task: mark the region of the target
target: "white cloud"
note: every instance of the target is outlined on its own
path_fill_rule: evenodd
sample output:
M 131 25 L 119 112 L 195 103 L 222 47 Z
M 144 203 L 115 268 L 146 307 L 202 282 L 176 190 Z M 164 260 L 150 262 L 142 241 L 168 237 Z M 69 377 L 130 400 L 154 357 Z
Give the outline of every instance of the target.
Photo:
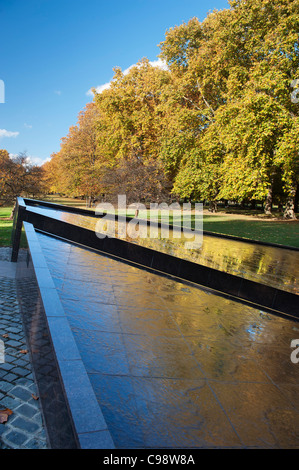
M 24 127 L 28 129 L 31 129 L 32 127 L 32 125 L 25 123 L 24 122 Z
M 149 63 L 151 66 L 160 68 L 163 70 L 167 70 L 168 68 L 166 62 L 165 62 L 160 59 L 158 59 L 154 61 L 149 61 Z M 123 74 L 126 75 L 127 75 L 132 68 L 137 66 L 137 64 L 134 64 L 132 65 L 123 71 Z
M 29 164 L 40 166 L 47 162 L 48 161 L 52 160 L 51 159 L 50 157 L 46 158 L 37 157 L 29 155 L 26 155 L 26 162 Z M 11 158 L 16 158 L 20 155 L 18 154 L 10 153 L 9 156 Z
M 168 68 L 166 62 L 165 62 L 159 58 L 160 59 L 158 59 L 154 61 L 150 61 L 149 64 L 154 67 L 158 67 L 162 69 L 163 70 L 168 70 Z M 96 87 L 95 88 L 95 89 L 98 94 L 102 92 L 110 87 L 111 82 L 108 82 L 104 84 Z M 123 75 L 127 75 L 132 68 L 137 66 L 137 64 L 133 64 L 123 71 Z M 86 93 L 87 96 L 94 96 L 92 89 L 89 89 Z
M 17 137 L 19 134 L 19 132 L 16 132 L 8 131 L 5 129 L 0 129 L 0 139 L 6 137 L 10 138 L 11 137 Z
M 99 86 L 95 87 L 95 89 L 98 94 L 105 90 L 106 88 L 107 90 L 110 86 L 110 82 L 108 82 L 104 84 Z M 88 96 L 94 96 L 94 93 L 93 95 L 92 89 L 89 89 L 86 94 Z
M 155 61 L 151 61 L 149 62 L 152 66 L 161 68 L 163 70 L 168 70 L 168 68 L 167 63 L 159 58 Z
M 28 157 L 27 155 L 27 163 L 34 165 L 40 166 L 47 162 L 45 161 L 50 161 L 51 157 L 44 159 L 40 157 L 37 157 L 29 155 Z

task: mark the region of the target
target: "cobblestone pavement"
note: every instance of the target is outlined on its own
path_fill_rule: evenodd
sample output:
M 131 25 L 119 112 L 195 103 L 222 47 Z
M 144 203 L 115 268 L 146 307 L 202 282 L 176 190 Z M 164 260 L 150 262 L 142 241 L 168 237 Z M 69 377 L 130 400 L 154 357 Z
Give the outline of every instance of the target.
M 10 248 L 0 248 L 0 410 L 8 409 L 12 411 L 6 423 L 0 424 L 0 449 L 47 449 L 46 433 L 43 424 L 37 388 L 35 383 L 19 307 L 17 297 L 15 275 L 15 265 L 9 262 Z

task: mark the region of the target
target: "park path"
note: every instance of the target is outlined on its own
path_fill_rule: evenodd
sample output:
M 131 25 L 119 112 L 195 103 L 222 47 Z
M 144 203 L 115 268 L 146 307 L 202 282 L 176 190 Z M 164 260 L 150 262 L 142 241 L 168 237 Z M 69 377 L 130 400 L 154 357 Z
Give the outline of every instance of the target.
M 34 377 L 23 326 L 21 314 L 17 298 L 17 292 L 15 276 L 16 265 L 10 262 L 10 248 L 4 246 L 0 251 L 0 339 L 1 351 L 5 353 L 0 356 L 0 410 L 8 409 L 12 411 L 5 422 L 0 424 L 0 449 L 47 449 L 47 441 L 38 397 L 38 393 Z M 24 259 L 26 253 L 21 250 L 20 257 Z

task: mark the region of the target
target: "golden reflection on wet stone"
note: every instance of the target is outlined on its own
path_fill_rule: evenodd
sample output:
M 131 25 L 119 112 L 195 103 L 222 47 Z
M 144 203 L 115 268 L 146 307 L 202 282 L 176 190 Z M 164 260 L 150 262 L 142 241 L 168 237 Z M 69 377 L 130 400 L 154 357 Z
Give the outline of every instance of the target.
M 290 359 L 292 339 L 298 337 L 298 323 L 272 315 L 213 294 L 207 290 L 141 269 L 40 234 L 39 239 L 91 382 L 117 448 L 196 447 L 299 447 L 299 421 L 297 400 L 299 364 L 293 364 Z
M 159 238 L 143 237 L 134 238 L 126 237 L 127 241 L 138 244 L 159 251 L 222 271 L 285 290 L 299 294 L 298 278 L 299 276 L 299 252 L 243 242 L 229 240 L 229 239 L 204 235 L 202 246 L 197 249 L 187 249 L 184 244 L 190 240 L 187 238 L 175 238 L 170 230 L 169 237 L 163 239 L 160 233 Z M 95 231 L 96 229 L 96 219 L 75 214 L 59 213 L 61 219 L 70 223 Z M 116 221 L 115 236 L 118 234 L 118 225 Z M 110 235 L 115 235 L 113 230 Z M 150 235 L 150 229 L 148 229 L 148 235 Z

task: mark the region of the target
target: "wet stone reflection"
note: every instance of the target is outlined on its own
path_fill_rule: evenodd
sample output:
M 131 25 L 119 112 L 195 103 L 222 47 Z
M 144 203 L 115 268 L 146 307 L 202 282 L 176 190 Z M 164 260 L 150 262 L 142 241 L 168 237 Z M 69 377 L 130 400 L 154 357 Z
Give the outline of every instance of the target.
M 299 324 L 215 295 L 208 290 L 147 271 L 39 233 L 38 238 L 94 390 L 115 444 L 117 448 L 217 447 L 298 448 L 299 438 L 298 380 L 299 366 L 290 361 L 290 343 L 299 333 Z
M 298 279 L 299 275 L 299 251 L 295 251 L 237 241 L 223 238 L 204 235 L 201 248 L 189 250 L 185 246 L 186 239 L 173 237 L 170 230 L 170 238 L 162 238 L 161 234 L 158 238 L 126 238 L 126 240 L 159 251 L 209 267 L 271 286 L 280 289 L 295 293 L 299 293 Z M 77 225 L 95 231 L 97 219 L 81 215 L 37 207 L 30 207 L 30 210 L 55 217 L 71 224 Z M 116 222 L 116 237 L 118 232 Z

